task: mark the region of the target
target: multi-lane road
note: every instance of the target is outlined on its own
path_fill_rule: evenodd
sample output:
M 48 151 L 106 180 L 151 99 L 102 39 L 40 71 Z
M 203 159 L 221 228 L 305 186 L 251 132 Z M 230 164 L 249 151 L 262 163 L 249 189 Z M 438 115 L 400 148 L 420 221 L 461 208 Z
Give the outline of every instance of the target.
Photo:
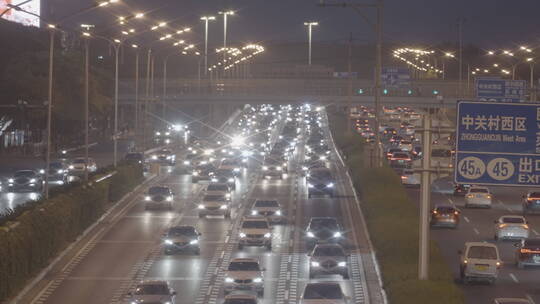
M 201 198 L 203 185 L 193 184 L 189 175 L 168 174 L 166 170 L 162 170 L 163 174 L 152 178 L 112 209 L 110 214 L 52 267 L 42 279 L 24 293 L 21 303 L 126 303 L 127 294 L 139 280 L 166 280 L 177 293 L 176 303 L 222 303 L 224 275 L 230 259 L 237 257 L 256 257 L 265 269 L 264 276 L 265 293 L 261 303 L 297 303 L 307 282 L 325 280 L 330 278 L 310 280 L 308 274 L 308 258 L 305 243 L 305 228 L 311 216 L 335 216 L 346 230 L 347 250 L 351 253 L 350 268 L 351 280 L 344 280 L 339 277 L 329 279 L 339 282 L 352 303 L 382 303 L 382 295 L 372 253 L 351 185 L 336 151 L 332 151 L 331 169 L 336 179 L 337 195 L 332 198 L 307 198 L 307 188 L 305 178 L 296 173 L 303 156 L 303 146 L 301 142 L 290 162 L 289 174 L 282 180 L 269 180 L 261 177 L 261 160 L 256 158 L 250 160 L 249 168 L 244 170 L 237 181 L 237 187 L 232 198 L 232 219 L 216 218 L 198 218 L 196 204 Z M 256 198 L 271 198 L 279 200 L 287 217 L 287 223 L 273 227 L 273 247 L 271 251 L 249 247 L 238 250 L 238 225 Z M 169 226 L 178 225 L 194 225 L 201 233 L 201 255 L 164 255 L 162 248 L 162 235 Z M 177 194 L 173 211 L 145 211 L 142 195 L 148 186 L 157 184 L 167 185 Z M 326 135 L 332 145 L 328 130 L 325 123 Z

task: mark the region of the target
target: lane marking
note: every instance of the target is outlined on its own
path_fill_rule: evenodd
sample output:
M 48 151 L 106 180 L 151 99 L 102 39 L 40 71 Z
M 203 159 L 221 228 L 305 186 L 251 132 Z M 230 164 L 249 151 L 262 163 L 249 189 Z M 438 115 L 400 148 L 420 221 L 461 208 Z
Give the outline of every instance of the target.
M 540 235 L 539 231 L 538 233 L 535 229 L 532 229 L 533 233 L 538 236 L 539 235 Z
M 512 273 L 509 273 L 509 275 L 515 283 L 519 283 L 519 281 L 516 276 Z
M 455 205 L 454 201 L 452 199 L 448 198 L 447 198 L 450 203 L 450 204 Z
M 463 217 L 466 222 L 469 223 L 470 223 L 470 221 L 468 217 L 466 216 Z
M 473 228 L 474 232 L 478 235 L 480 234 L 479 230 L 477 228 Z
M 533 304 L 537 304 L 535 302 L 529 294 L 526 294 L 525 297 Z

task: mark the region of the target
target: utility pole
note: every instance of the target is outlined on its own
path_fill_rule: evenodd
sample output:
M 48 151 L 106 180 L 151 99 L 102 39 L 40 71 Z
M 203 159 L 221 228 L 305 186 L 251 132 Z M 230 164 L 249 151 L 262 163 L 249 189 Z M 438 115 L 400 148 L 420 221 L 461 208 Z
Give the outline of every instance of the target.
M 419 280 L 429 280 L 429 252 L 430 248 L 429 221 L 429 211 L 431 187 L 430 173 L 431 165 L 431 122 L 430 109 L 427 109 L 427 113 L 423 116 L 423 135 L 422 139 L 423 143 L 422 151 L 423 155 L 422 161 L 421 182 L 420 216 L 419 217 L 420 222 L 419 247 L 419 258 L 418 265 Z
M 370 4 L 350 3 L 342 2 L 344 3 L 326 3 L 322 0 L 318 6 L 325 7 L 343 7 L 341 8 L 349 7 L 354 9 L 362 18 L 366 19 L 360 8 L 376 8 L 376 23 L 374 24 L 368 20 L 369 24 L 374 27 L 376 35 L 376 59 L 374 87 L 375 91 L 374 98 L 375 96 L 375 126 L 376 148 L 375 162 L 378 167 L 382 166 L 382 151 L 380 134 L 379 130 L 380 126 L 381 104 L 381 87 L 382 59 L 382 30 L 383 16 L 382 12 L 384 4 L 383 0 L 378 0 L 374 3 Z
M 463 95 L 462 86 L 462 80 L 463 74 L 462 76 L 463 68 L 463 40 L 462 38 L 463 24 L 465 20 L 463 18 L 459 18 L 458 21 L 458 29 L 459 49 L 459 92 L 458 96 L 462 96 Z
M 54 26 L 49 25 L 50 42 L 49 59 L 48 90 L 47 129 L 47 137 L 46 160 L 45 187 L 45 198 L 48 199 L 49 197 L 49 179 L 51 148 L 51 132 L 52 110 L 53 88 L 53 76 L 54 54 L 55 30 Z
M 347 129 L 347 134 L 351 135 L 352 131 L 352 120 L 350 115 L 352 107 L 352 53 L 353 35 L 352 32 L 350 34 L 348 50 L 348 82 L 347 103 L 347 110 L 346 112 L 348 124 Z
M 147 54 L 147 58 L 146 79 L 145 87 L 146 94 L 145 92 L 146 97 L 144 102 L 143 117 L 143 132 L 142 136 L 143 140 L 142 146 L 144 152 L 146 149 L 146 139 L 147 115 L 148 101 L 150 97 L 150 77 L 151 57 L 151 53 L 152 53 L 151 49 L 148 49 Z
M 304 25 L 308 27 L 308 65 L 311 66 L 312 60 L 312 27 L 318 25 L 318 22 L 304 22 Z
M 84 85 L 85 90 L 84 94 L 85 98 L 85 111 L 84 109 L 85 115 L 85 161 L 84 180 L 88 182 L 88 172 L 89 150 L 89 146 L 88 148 L 89 142 L 89 43 L 88 39 L 85 39 L 85 87 Z
M 136 52 L 135 67 L 135 133 L 135 144 L 137 147 L 137 142 L 139 130 L 139 112 L 140 108 L 139 103 L 139 52 L 137 48 Z

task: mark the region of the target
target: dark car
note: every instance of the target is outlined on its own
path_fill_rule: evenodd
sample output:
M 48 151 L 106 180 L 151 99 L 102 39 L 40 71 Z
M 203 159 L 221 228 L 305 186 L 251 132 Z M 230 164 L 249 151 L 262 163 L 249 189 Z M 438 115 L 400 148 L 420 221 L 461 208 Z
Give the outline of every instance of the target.
M 523 214 L 525 214 L 540 213 L 540 192 L 529 192 L 528 194 L 523 197 L 523 202 L 522 206 L 523 210 Z
M 306 240 L 309 247 L 311 247 L 316 244 L 333 243 L 340 243 L 344 240 L 343 235 L 342 229 L 338 223 L 336 218 L 332 217 L 312 217 L 306 229 Z
M 171 254 L 177 252 L 184 252 L 188 251 L 192 252 L 196 254 L 200 254 L 200 249 L 199 242 L 201 234 L 197 231 L 195 227 L 191 226 L 175 226 L 170 228 L 163 236 L 164 250 L 165 254 Z
M 312 195 L 327 195 L 333 198 L 334 194 L 335 180 L 331 172 L 328 168 L 315 168 L 308 171 L 307 178 L 308 194 L 308 198 L 312 197 Z
M 431 210 L 430 225 L 433 227 L 442 227 L 457 228 L 459 224 L 460 218 L 460 210 L 452 206 L 448 205 L 444 205 L 440 206 L 437 206 Z
M 236 176 L 233 170 L 231 169 L 218 169 L 210 173 L 210 179 L 212 183 L 223 183 L 228 185 L 232 190 L 236 190 Z
M 454 190 L 453 195 L 456 196 L 464 196 L 466 195 L 468 191 L 471 186 L 472 185 L 466 184 L 457 184 L 454 186 Z
M 165 149 L 163 149 L 158 152 L 152 155 L 151 159 L 156 162 L 165 165 L 174 165 L 176 162 L 176 156 L 171 150 Z
M 41 192 L 43 188 L 43 179 L 41 175 L 37 172 L 33 170 L 21 170 L 14 173 L 14 175 L 7 180 L 7 188 L 8 192 Z
M 60 160 L 56 160 L 58 161 L 52 161 L 49 165 L 48 181 L 49 183 L 53 183 L 64 184 L 68 182 L 68 174 L 69 170 L 68 165 L 64 162 Z M 45 174 L 45 170 L 42 170 L 43 171 L 39 173 Z
M 266 158 L 264 163 L 262 167 L 262 172 L 263 178 L 280 177 L 278 178 L 283 179 L 284 169 L 282 160 L 277 159 L 268 157 L 270 158 Z
M 201 180 L 210 180 L 213 173 L 213 172 L 217 170 L 215 166 L 213 164 L 206 162 L 202 162 L 204 163 L 199 165 L 193 170 L 192 177 L 192 183 L 196 183 Z
M 124 158 L 127 162 L 134 163 L 143 164 L 145 161 L 144 157 L 144 153 L 140 152 L 130 152 L 126 154 Z
M 164 207 L 170 210 L 174 209 L 173 208 L 174 194 L 169 187 L 163 186 L 151 186 L 148 190 L 144 197 L 145 205 L 145 210 L 153 209 L 158 208 L 162 208 Z
M 517 249 L 516 256 L 516 264 L 519 268 L 523 268 L 526 266 L 540 266 L 540 239 L 526 239 L 516 244 Z

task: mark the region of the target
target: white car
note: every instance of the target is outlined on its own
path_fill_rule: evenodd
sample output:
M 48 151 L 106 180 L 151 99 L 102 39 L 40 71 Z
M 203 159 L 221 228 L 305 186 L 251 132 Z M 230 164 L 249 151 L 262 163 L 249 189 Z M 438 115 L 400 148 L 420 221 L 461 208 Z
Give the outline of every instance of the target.
M 204 193 L 206 195 L 223 195 L 227 198 L 231 198 L 231 193 L 232 191 L 230 187 L 225 183 L 211 183 L 206 186 Z
M 97 165 L 95 161 L 91 158 L 88 158 L 88 164 L 87 166 L 86 163 L 86 158 L 84 157 L 78 157 L 80 158 L 75 158 L 68 167 L 70 174 L 77 175 L 85 174 L 84 173 L 86 165 L 87 167 L 88 165 L 88 172 L 93 172 L 97 171 Z
M 502 264 L 497 246 L 493 244 L 484 242 L 467 242 L 463 251 L 459 251 L 460 259 L 460 275 L 463 283 L 467 284 L 472 281 L 486 281 L 492 284 L 494 284 L 498 277 L 499 270 Z
M 465 196 L 465 207 L 478 207 L 491 208 L 492 202 L 492 195 L 487 187 L 475 186 L 471 186 Z
M 262 217 L 244 217 L 239 230 L 239 235 L 238 248 L 242 250 L 244 246 L 263 246 L 270 251 L 272 248 L 272 229 L 269 224 L 267 219 Z
M 523 216 L 505 215 L 494 221 L 495 225 L 495 233 L 494 238 L 495 240 L 512 239 L 525 239 L 529 238 L 529 227 L 526 220 Z
M 175 304 L 176 292 L 170 288 L 167 281 L 143 281 L 137 285 L 134 291 L 129 293 L 130 298 L 128 303 L 133 303 L 137 304 L 141 303 L 164 303 Z
M 230 218 L 231 212 L 230 199 L 223 195 L 205 195 L 202 200 L 198 205 L 198 216 L 201 218 L 205 217 L 209 215 L 217 216 L 222 215 L 226 218 Z
M 231 261 L 225 274 L 224 291 L 227 294 L 235 290 L 239 290 L 257 292 L 258 295 L 263 296 L 264 292 L 264 278 L 263 273 L 264 269 L 261 269 L 258 260 L 253 258 L 236 258 Z
M 251 216 L 263 216 L 267 218 L 271 223 L 281 223 L 287 220 L 278 201 L 271 199 L 257 199 L 254 204 L 251 210 Z
M 406 169 L 402 171 L 401 177 L 401 181 L 404 186 L 413 187 L 420 187 L 421 183 L 421 180 L 419 174 L 417 174 L 411 169 Z
M 300 302 L 302 304 L 348 304 L 348 298 L 343 292 L 341 287 L 339 283 L 335 282 L 320 282 L 316 283 L 308 283 L 305 288 Z

